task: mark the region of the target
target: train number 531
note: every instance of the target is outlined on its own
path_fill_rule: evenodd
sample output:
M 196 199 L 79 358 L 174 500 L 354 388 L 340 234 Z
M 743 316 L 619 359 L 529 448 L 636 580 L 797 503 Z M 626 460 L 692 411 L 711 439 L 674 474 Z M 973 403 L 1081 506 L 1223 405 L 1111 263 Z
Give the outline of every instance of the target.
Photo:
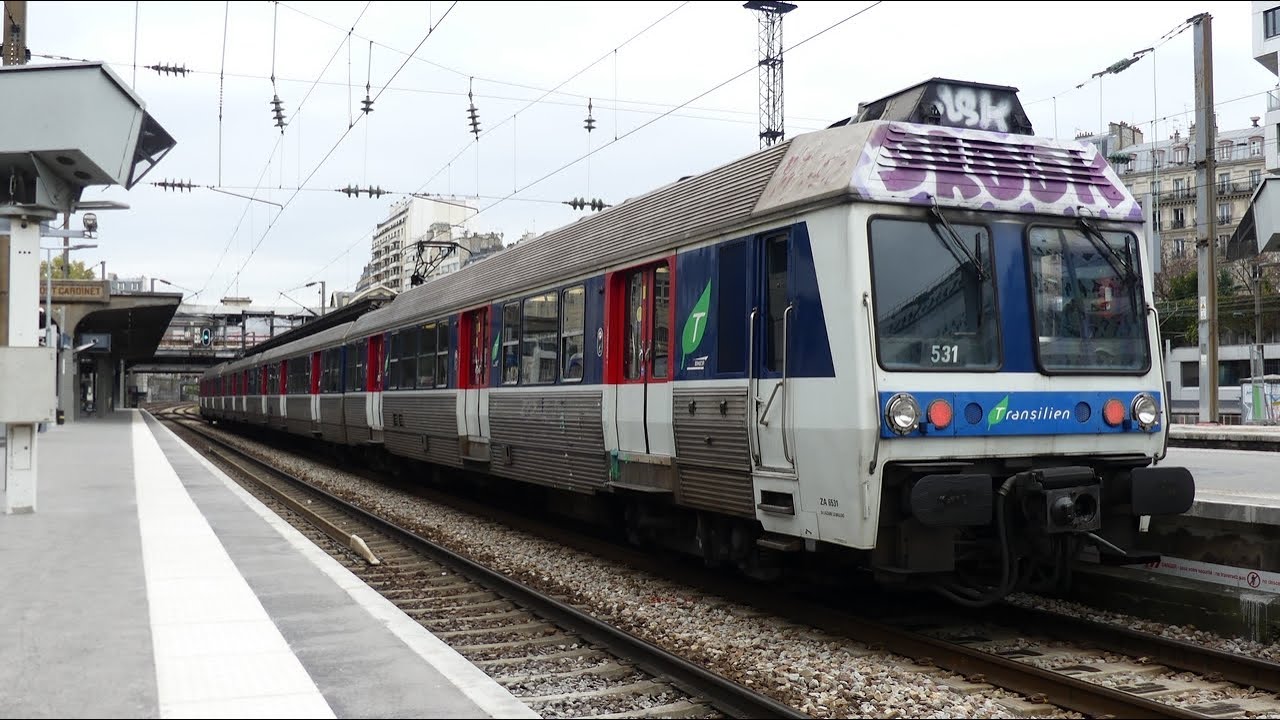
M 959 350 L 958 345 L 943 345 L 933 344 L 931 348 L 930 358 L 932 363 L 937 364 L 954 364 L 959 362 Z

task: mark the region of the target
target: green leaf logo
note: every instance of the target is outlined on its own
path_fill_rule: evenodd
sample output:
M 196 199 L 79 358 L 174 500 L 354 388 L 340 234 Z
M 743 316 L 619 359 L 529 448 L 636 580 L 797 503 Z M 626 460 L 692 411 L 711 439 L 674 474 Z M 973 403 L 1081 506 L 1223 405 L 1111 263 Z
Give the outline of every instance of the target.
M 1000 423 L 1005 419 L 1009 402 L 1009 397 L 1007 394 L 989 413 L 987 418 L 988 422 L 988 429 L 995 425 Z
M 495 336 L 493 343 L 491 357 L 492 366 L 497 366 L 499 357 L 500 338 Z
M 709 308 L 711 288 L 711 280 L 708 280 L 703 292 L 693 308 L 685 324 L 682 337 L 682 354 L 680 364 L 683 367 L 685 358 L 692 354 L 699 346 L 705 333 Z

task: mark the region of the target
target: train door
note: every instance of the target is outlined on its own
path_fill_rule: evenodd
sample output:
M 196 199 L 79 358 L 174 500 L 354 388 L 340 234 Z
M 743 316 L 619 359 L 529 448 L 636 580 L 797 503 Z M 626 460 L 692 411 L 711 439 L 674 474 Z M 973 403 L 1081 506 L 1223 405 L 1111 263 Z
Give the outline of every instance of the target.
M 671 362 L 670 356 L 672 271 L 668 261 L 660 264 L 623 271 L 616 279 L 624 315 L 618 325 L 624 334 L 622 341 L 621 375 L 617 387 L 615 414 L 619 451 L 673 457 Z
M 317 435 L 320 431 L 320 417 L 321 363 L 321 352 L 317 351 L 310 354 L 309 359 L 311 369 L 309 379 L 310 431 Z
M 756 245 L 755 270 L 753 281 L 755 300 L 750 315 L 750 343 L 748 371 L 750 403 L 748 418 L 754 469 L 794 476 L 795 471 L 788 390 L 788 354 L 791 344 L 791 322 L 793 318 L 792 244 L 789 232 L 785 231 L 763 237 Z
M 260 396 L 258 404 L 258 409 L 261 414 L 262 423 L 267 423 L 269 419 L 270 389 L 269 377 L 270 379 L 269 365 L 260 365 L 258 372 L 259 385 L 258 390 Z
M 465 431 L 468 438 L 473 441 L 487 441 L 488 433 L 487 415 L 490 359 L 490 335 L 489 308 L 485 307 L 466 313 L 465 329 L 468 337 L 463 340 L 467 343 L 466 359 L 468 367 L 459 369 L 460 373 L 467 373 L 464 394 Z
M 367 354 L 366 377 L 366 385 L 368 401 L 366 405 L 366 416 L 372 435 L 372 440 L 379 443 L 383 441 L 382 406 L 385 372 L 385 334 L 371 336 L 362 346 Z

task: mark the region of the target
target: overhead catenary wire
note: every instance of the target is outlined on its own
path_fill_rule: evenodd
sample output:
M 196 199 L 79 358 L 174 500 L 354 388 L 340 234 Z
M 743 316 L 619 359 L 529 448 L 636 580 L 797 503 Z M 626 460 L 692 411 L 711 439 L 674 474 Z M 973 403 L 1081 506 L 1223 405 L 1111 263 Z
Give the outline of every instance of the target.
M 480 185 L 479 152 L 478 141 L 481 137 L 494 131 L 509 121 L 514 123 L 518 115 L 538 103 L 546 101 L 547 97 L 556 92 L 566 84 L 612 55 L 615 59 L 615 89 L 616 87 L 616 58 L 617 50 L 626 46 L 688 4 L 687 0 L 661 16 L 617 45 L 609 52 L 564 80 L 550 90 L 545 90 L 525 85 L 520 87 L 537 90 L 543 94 L 532 101 L 495 126 L 481 132 L 478 126 L 478 118 L 472 118 L 474 123 L 474 139 L 465 145 L 424 183 L 419 188 L 414 194 L 419 194 L 442 173 L 447 174 L 446 190 L 452 195 L 452 166 L 472 144 L 476 144 L 476 198 L 481 200 Z M 515 128 L 513 124 L 513 195 L 517 190 L 515 133 Z M 468 95 L 470 104 L 469 113 L 475 109 L 472 100 L 472 89 L 469 84 L 474 81 L 474 76 L 467 76 L 469 81 Z M 313 19 L 326 24 L 332 24 L 300 11 L 296 11 Z M 615 137 L 616 131 L 617 114 L 616 109 L 618 100 L 615 93 Z M 341 257 L 340 255 L 324 267 L 329 267 Z M 443 68 L 455 73 L 460 72 L 449 68 Z M 410 55 L 406 58 L 405 63 L 414 55 Z M 387 48 L 398 53 L 394 48 Z M 363 240 L 367 235 L 355 242 Z M 567 102 L 557 104 L 572 104 Z M 428 63 L 433 65 L 437 63 Z
M 638 38 L 648 32 L 675 13 L 689 4 L 689 0 L 685 0 L 620 43 L 611 50 L 568 77 L 549 90 L 543 91 L 541 95 L 503 120 L 482 133 L 476 132 L 475 143 L 483 136 L 495 131 L 520 114 L 541 102 L 567 84 L 592 68 Z M 424 189 L 444 171 L 446 167 L 441 167 L 424 182 L 419 190 Z M 446 166 L 456 161 L 468 148 L 469 144 L 459 149 L 446 164 Z M 476 79 L 472 77 L 470 81 Z
M 544 175 L 506 196 L 477 211 L 470 219 L 475 218 L 512 198 L 517 194 L 535 186 L 586 159 L 597 152 L 609 147 L 663 119 L 675 111 L 708 95 L 757 70 L 758 65 L 752 65 L 724 81 L 702 92 L 672 109 L 620 135 L 617 139 L 604 144 Z M 884 0 L 877 1 L 812 34 L 783 51 L 791 52 L 834 29 L 856 18 L 881 4 Z
M 226 0 L 224 11 L 224 30 L 221 55 L 219 75 L 218 108 L 218 184 L 222 183 L 222 150 L 223 128 L 224 94 L 226 52 L 229 22 L 229 12 L 230 0 Z
M 136 88 L 137 53 L 140 3 L 139 0 L 135 0 L 134 25 L 133 50 L 133 66 L 132 85 Z
M 250 198 L 225 245 L 199 292 L 204 292 L 216 274 L 232 245 L 255 198 Z M 343 46 L 339 44 L 322 70 L 317 76 L 311 87 L 303 97 L 295 110 L 295 114 L 301 111 L 303 107 L 311 96 L 312 92 Z M 261 186 L 263 178 L 271 167 L 271 163 L 285 134 L 281 133 L 276 139 L 275 143 L 255 182 L 255 186 Z M 351 25 L 352 32 L 368 10 L 372 0 L 369 0 Z
M 742 120 L 674 112 L 673 117 L 755 125 L 757 113 L 724 108 L 689 106 L 690 111 L 744 116 Z M 636 106 L 630 109 L 619 109 L 618 113 L 629 113 L 641 115 L 657 115 L 663 111 L 647 107 L 670 109 L 672 104 L 640 100 L 617 98 L 615 103 Z M 402 87 L 387 87 L 388 92 L 426 94 L 457 97 L 465 97 L 465 93 L 455 90 Z M 544 99 L 538 104 L 580 108 L 581 102 L 572 98 L 588 99 L 587 95 L 557 92 L 569 99 L 562 100 Z M 830 122 L 830 118 L 815 118 L 795 116 L 795 120 L 808 122 L 796 124 L 802 129 L 823 129 Z M 92 62 L 96 61 L 49 53 L 33 53 L 33 57 L 80 62 Z M 250 73 L 225 73 L 226 78 L 238 80 L 269 80 L 269 76 L 257 75 Z M 527 103 L 530 98 L 487 94 L 486 98 L 497 101 Z M 278 84 L 293 83 L 317 84 L 314 79 L 277 76 Z M 188 74 L 219 76 L 218 70 L 185 69 Z M 340 81 L 327 81 L 321 80 L 317 85 L 339 87 L 351 84 Z M 105 61 L 109 66 L 129 67 L 129 63 Z
M 1024 108 L 1029 107 L 1052 100 L 1056 101 L 1058 97 L 1083 88 L 1096 80 L 1101 84 L 1101 78 L 1108 74 L 1118 74 L 1137 62 L 1142 58 L 1153 53 L 1157 49 L 1179 35 L 1193 25 L 1190 18 L 1167 32 L 1150 47 L 1144 48 L 1134 52 L 1128 57 L 1117 62 L 1103 70 L 1092 74 L 1090 78 L 1086 79 L 1072 87 L 1039 99 L 1023 103 Z
M 300 185 L 286 201 L 281 209 L 272 220 L 252 248 L 244 262 L 236 272 L 228 288 L 237 281 L 280 218 L 305 187 L 341 144 L 354 126 L 349 126 L 306 177 Z M 457 5 L 457 0 L 455 0 L 441 16 L 441 20 L 424 35 L 412 52 L 391 75 L 373 99 L 375 103 L 390 84 L 407 64 L 409 59 L 415 56 L 428 39 L 434 34 Z M 355 118 L 355 123 L 359 123 L 364 114 Z

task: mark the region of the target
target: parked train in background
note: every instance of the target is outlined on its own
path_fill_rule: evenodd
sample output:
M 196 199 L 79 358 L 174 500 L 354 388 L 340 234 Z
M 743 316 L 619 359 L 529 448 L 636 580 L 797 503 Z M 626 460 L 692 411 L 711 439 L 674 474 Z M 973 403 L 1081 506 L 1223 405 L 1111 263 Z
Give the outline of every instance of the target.
M 356 320 L 210 370 L 200 386 L 205 418 L 264 426 L 409 461 L 461 468 L 554 489 L 557 506 L 597 505 L 620 514 L 634 540 L 664 542 L 761 576 L 775 574 L 790 559 L 816 557 L 836 573 L 842 558 L 874 571 L 877 579 L 932 589 L 964 604 L 987 604 L 1016 589 L 1056 583 L 1082 546 L 1095 546 L 1102 559 L 1129 564 L 1139 516 L 1185 512 L 1195 495 L 1189 471 L 1160 464 L 1167 446 L 1162 371 L 1140 207 L 1092 145 L 1034 137 L 1014 88 L 934 79 L 861 107 L 857 116 L 650 192 L 404 293 Z

